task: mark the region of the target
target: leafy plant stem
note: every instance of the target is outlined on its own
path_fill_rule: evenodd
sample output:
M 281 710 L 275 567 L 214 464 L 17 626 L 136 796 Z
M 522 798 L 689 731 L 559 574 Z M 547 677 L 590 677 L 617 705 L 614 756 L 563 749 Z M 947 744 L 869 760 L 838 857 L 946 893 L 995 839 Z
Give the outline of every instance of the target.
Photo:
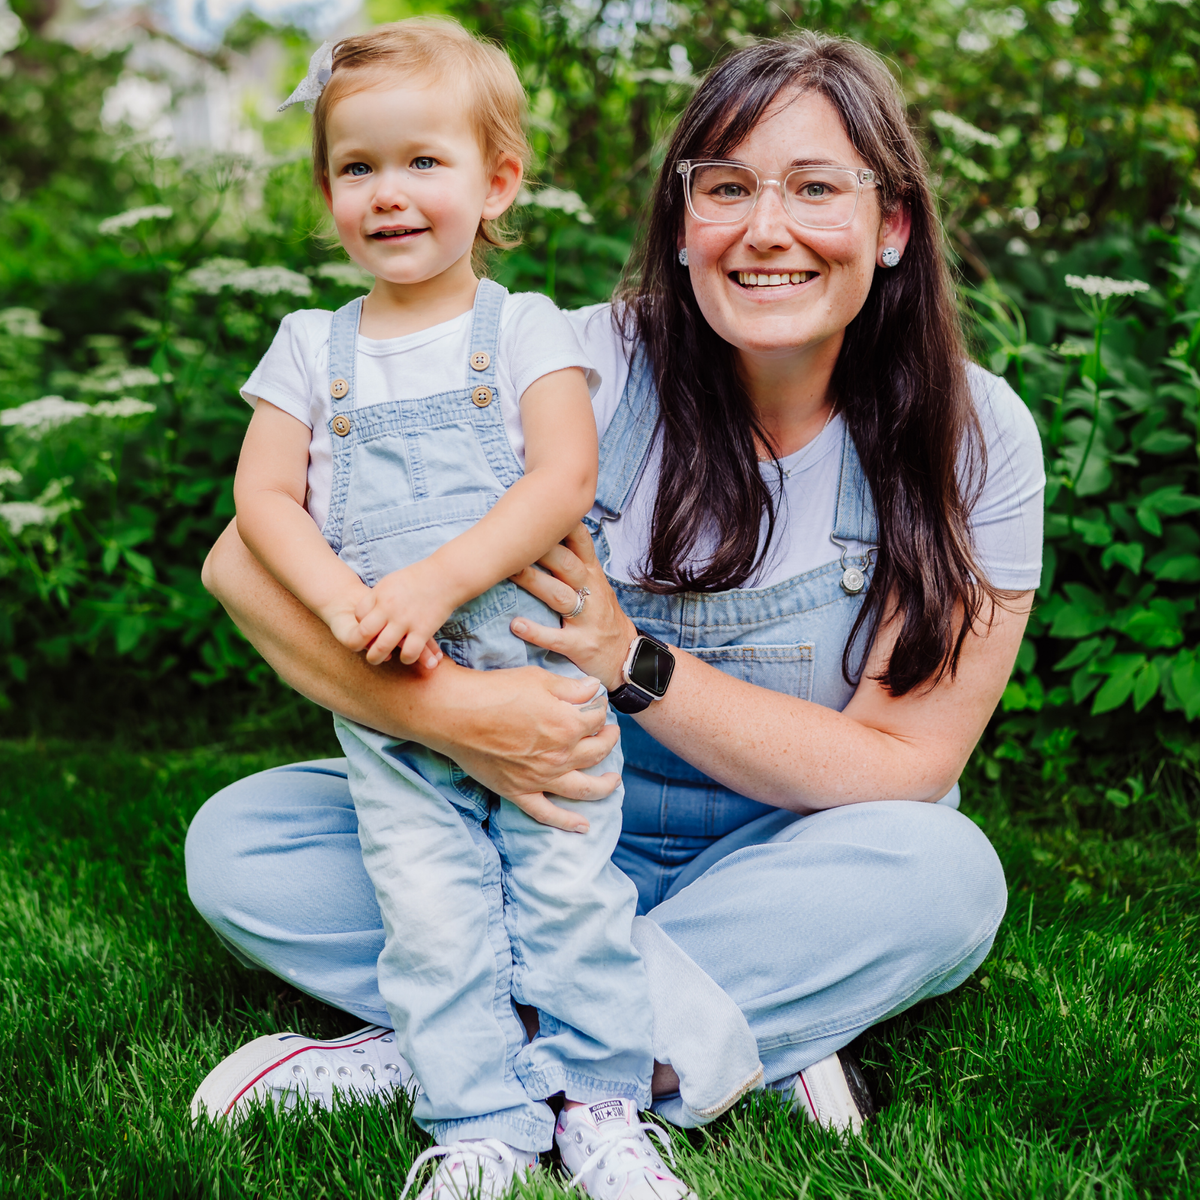
M 1094 355 L 1095 363 L 1092 374 L 1092 382 L 1094 397 L 1091 426 L 1078 467 L 1070 484 L 1072 495 L 1074 495 L 1087 464 L 1098 427 L 1103 370 L 1100 359 L 1104 319 L 1102 315 L 1096 323 L 1094 333 Z

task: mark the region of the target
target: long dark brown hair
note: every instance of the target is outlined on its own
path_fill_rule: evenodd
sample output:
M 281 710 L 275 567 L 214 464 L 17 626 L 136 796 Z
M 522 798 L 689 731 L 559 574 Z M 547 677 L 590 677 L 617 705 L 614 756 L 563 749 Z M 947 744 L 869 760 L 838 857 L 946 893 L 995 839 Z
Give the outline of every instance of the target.
M 876 174 L 878 200 L 885 215 L 905 204 L 911 216 L 911 234 L 900 266 L 876 272 L 864 307 L 847 327 L 831 383 L 833 397 L 852 437 L 874 500 L 880 535 L 872 585 L 846 646 L 842 668 L 849 680 L 862 666 L 851 662 L 851 651 L 864 627 L 871 636 L 894 614 L 902 623 L 881 682 L 896 696 L 955 672 L 965 636 L 996 596 L 974 558 L 968 517 L 986 468 L 983 442 L 966 378 L 965 351 L 924 158 L 907 122 L 902 98 L 883 62 L 867 48 L 846 39 L 806 32 L 759 43 L 731 54 L 706 77 L 678 123 L 654 191 L 648 224 L 621 291 L 627 322 L 649 357 L 659 396 L 662 461 L 648 553 L 639 583 L 655 593 L 716 592 L 751 584 L 764 563 L 777 522 L 777 489 L 764 480 L 758 459 L 760 446 L 772 447 L 741 382 L 734 349 L 710 328 L 676 256 L 686 208 L 677 160 L 729 157 L 781 92 L 819 93 L 837 109 L 851 144 Z M 959 472 L 972 483 L 965 495 Z

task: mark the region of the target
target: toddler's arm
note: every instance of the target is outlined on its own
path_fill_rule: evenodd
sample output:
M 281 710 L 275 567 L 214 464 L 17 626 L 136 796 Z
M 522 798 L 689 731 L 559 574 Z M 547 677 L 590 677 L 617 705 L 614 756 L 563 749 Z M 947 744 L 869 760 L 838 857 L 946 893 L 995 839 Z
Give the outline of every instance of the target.
M 275 578 L 327 624 L 339 641 L 352 650 L 363 650 L 368 644 L 355 615 L 355 608 L 370 591 L 349 566 L 338 558 L 304 508 L 311 431 L 301 421 L 266 401 L 258 399 L 242 448 L 234 483 L 238 531 L 244 543 Z M 427 665 L 437 665 L 432 653 Z
M 361 596 L 356 610 L 362 636 L 369 642 L 368 662 L 383 662 L 398 645 L 402 662 L 415 662 L 427 640 L 445 620 L 449 612 L 542 557 L 577 525 L 594 503 L 598 464 L 597 427 L 583 370 L 569 367 L 543 376 L 530 385 L 520 400 L 525 440 L 526 472 L 478 523 L 421 561 L 387 576 Z

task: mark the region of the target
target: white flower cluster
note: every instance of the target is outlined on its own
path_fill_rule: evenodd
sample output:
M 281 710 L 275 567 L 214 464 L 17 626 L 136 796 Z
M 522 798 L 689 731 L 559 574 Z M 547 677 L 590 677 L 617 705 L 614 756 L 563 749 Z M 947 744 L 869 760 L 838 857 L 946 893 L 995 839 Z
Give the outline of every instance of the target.
M 361 287 L 368 288 L 374 285 L 374 276 L 354 263 L 350 262 L 330 262 L 318 266 L 314 271 L 315 275 L 346 287 Z
M 1071 25 L 1080 8 L 1079 0 L 1051 0 L 1047 8 L 1053 19 L 1060 25 L 1065 27 Z
M 0 310 L 0 332 L 11 337 L 46 341 L 55 340 L 59 336 L 57 332 L 42 325 L 39 315 L 35 310 L 23 307 L 13 307 Z
M 151 205 L 128 210 L 101 221 L 98 228 L 102 235 L 114 234 L 148 220 L 165 220 L 173 216 L 173 209 L 165 205 Z
M 29 428 L 48 429 L 81 417 L 90 406 L 79 402 L 69 401 L 58 395 L 49 395 L 16 407 L 0 411 L 0 426 L 13 426 Z
M 187 290 L 208 294 L 218 294 L 225 288 L 262 295 L 288 294 L 303 297 L 309 296 L 313 290 L 311 284 L 305 276 L 280 266 L 249 267 L 242 259 L 214 258 L 187 273 L 182 282 Z
M 112 401 L 104 401 L 88 406 L 88 412 L 84 415 L 114 419 L 125 419 L 156 412 L 156 405 L 130 396 L 126 396 Z
M 956 45 L 963 51 L 974 53 L 986 52 L 997 42 L 1012 36 L 1024 29 L 1028 23 L 1025 13 L 1020 7 L 1012 6 L 1006 9 L 986 11 L 968 11 L 970 25 L 959 32 Z
M 97 417 L 111 419 L 130 418 L 156 411 L 154 405 L 132 397 L 123 397 L 117 400 L 101 402 L 93 405 L 77 401 L 69 401 L 60 396 L 50 395 L 17 407 L 0 411 L 0 426 L 20 427 L 44 431 L 83 417 Z
M 535 192 L 523 188 L 515 201 L 519 205 L 530 205 L 547 210 L 557 210 L 576 217 L 583 224 L 592 224 L 594 220 L 585 203 L 577 192 L 548 187 Z
M 1150 291 L 1150 284 L 1140 281 L 1126 281 L 1092 275 L 1084 277 L 1069 274 L 1065 278 L 1066 285 L 1072 289 L 1081 290 L 1089 296 L 1105 299 L 1115 296 L 1126 296 Z
M 0 518 L 13 536 L 18 536 L 27 526 L 41 526 L 51 523 L 53 516 L 51 510 L 33 502 L 13 501 L 0 504 Z
M 40 527 L 52 524 L 68 512 L 81 507 L 81 501 L 64 494 L 73 480 L 68 477 L 52 481 L 36 501 L 15 501 L 0 503 L 0 518 L 13 536 L 18 536 L 28 527 Z
M 1000 138 L 994 134 L 982 130 L 953 113 L 938 110 L 930 114 L 930 122 L 939 130 L 947 134 L 954 140 L 963 146 L 984 145 L 998 149 L 1003 145 Z
M 159 376 L 148 368 L 136 366 L 123 366 L 116 370 L 98 371 L 87 376 L 80 380 L 78 385 L 80 389 L 88 392 L 109 394 L 127 391 L 136 388 L 152 387 L 160 382 Z M 169 383 L 172 377 L 166 374 L 162 380 Z
M 6 486 L 20 483 L 23 477 L 20 472 L 9 466 L 0 466 L 0 486 Z

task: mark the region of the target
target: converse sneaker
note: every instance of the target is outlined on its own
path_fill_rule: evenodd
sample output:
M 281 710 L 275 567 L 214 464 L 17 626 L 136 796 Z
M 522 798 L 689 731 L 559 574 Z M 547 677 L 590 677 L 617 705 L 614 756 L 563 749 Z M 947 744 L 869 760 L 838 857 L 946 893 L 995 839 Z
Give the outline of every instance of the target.
M 834 1130 L 859 1134 L 864 1121 L 875 1115 L 876 1110 L 865 1081 L 853 1057 L 844 1052 L 834 1053 L 793 1075 L 770 1086 L 789 1095 L 794 1111 L 801 1112 L 809 1119 Z
M 334 1093 L 389 1097 L 396 1088 L 412 1090 L 417 1086 L 407 1062 L 396 1052 L 394 1031 L 378 1026 L 368 1026 L 342 1038 L 319 1042 L 291 1032 L 260 1036 L 222 1060 L 205 1078 L 190 1102 L 193 1121 L 205 1113 L 212 1119 L 240 1119 L 253 1103 L 270 1103 L 283 1108 L 293 1108 L 303 1098 L 330 1109 Z
M 538 1155 L 519 1149 L 493 1138 L 463 1140 L 449 1145 L 432 1147 L 418 1156 L 408 1174 L 400 1200 L 405 1200 L 420 1169 L 427 1162 L 439 1156 L 442 1160 L 432 1177 L 419 1194 L 418 1200 L 496 1200 L 509 1194 L 516 1180 L 523 1180 L 538 1167 Z
M 629 1099 L 612 1099 L 563 1109 L 556 1126 L 555 1139 L 563 1165 L 573 1175 L 567 1187 L 578 1187 L 595 1200 L 696 1200 L 695 1193 L 667 1167 L 646 1135 L 649 1131 L 661 1142 L 674 1168 L 674 1159 L 669 1140 L 658 1126 L 638 1121 L 636 1105 Z

